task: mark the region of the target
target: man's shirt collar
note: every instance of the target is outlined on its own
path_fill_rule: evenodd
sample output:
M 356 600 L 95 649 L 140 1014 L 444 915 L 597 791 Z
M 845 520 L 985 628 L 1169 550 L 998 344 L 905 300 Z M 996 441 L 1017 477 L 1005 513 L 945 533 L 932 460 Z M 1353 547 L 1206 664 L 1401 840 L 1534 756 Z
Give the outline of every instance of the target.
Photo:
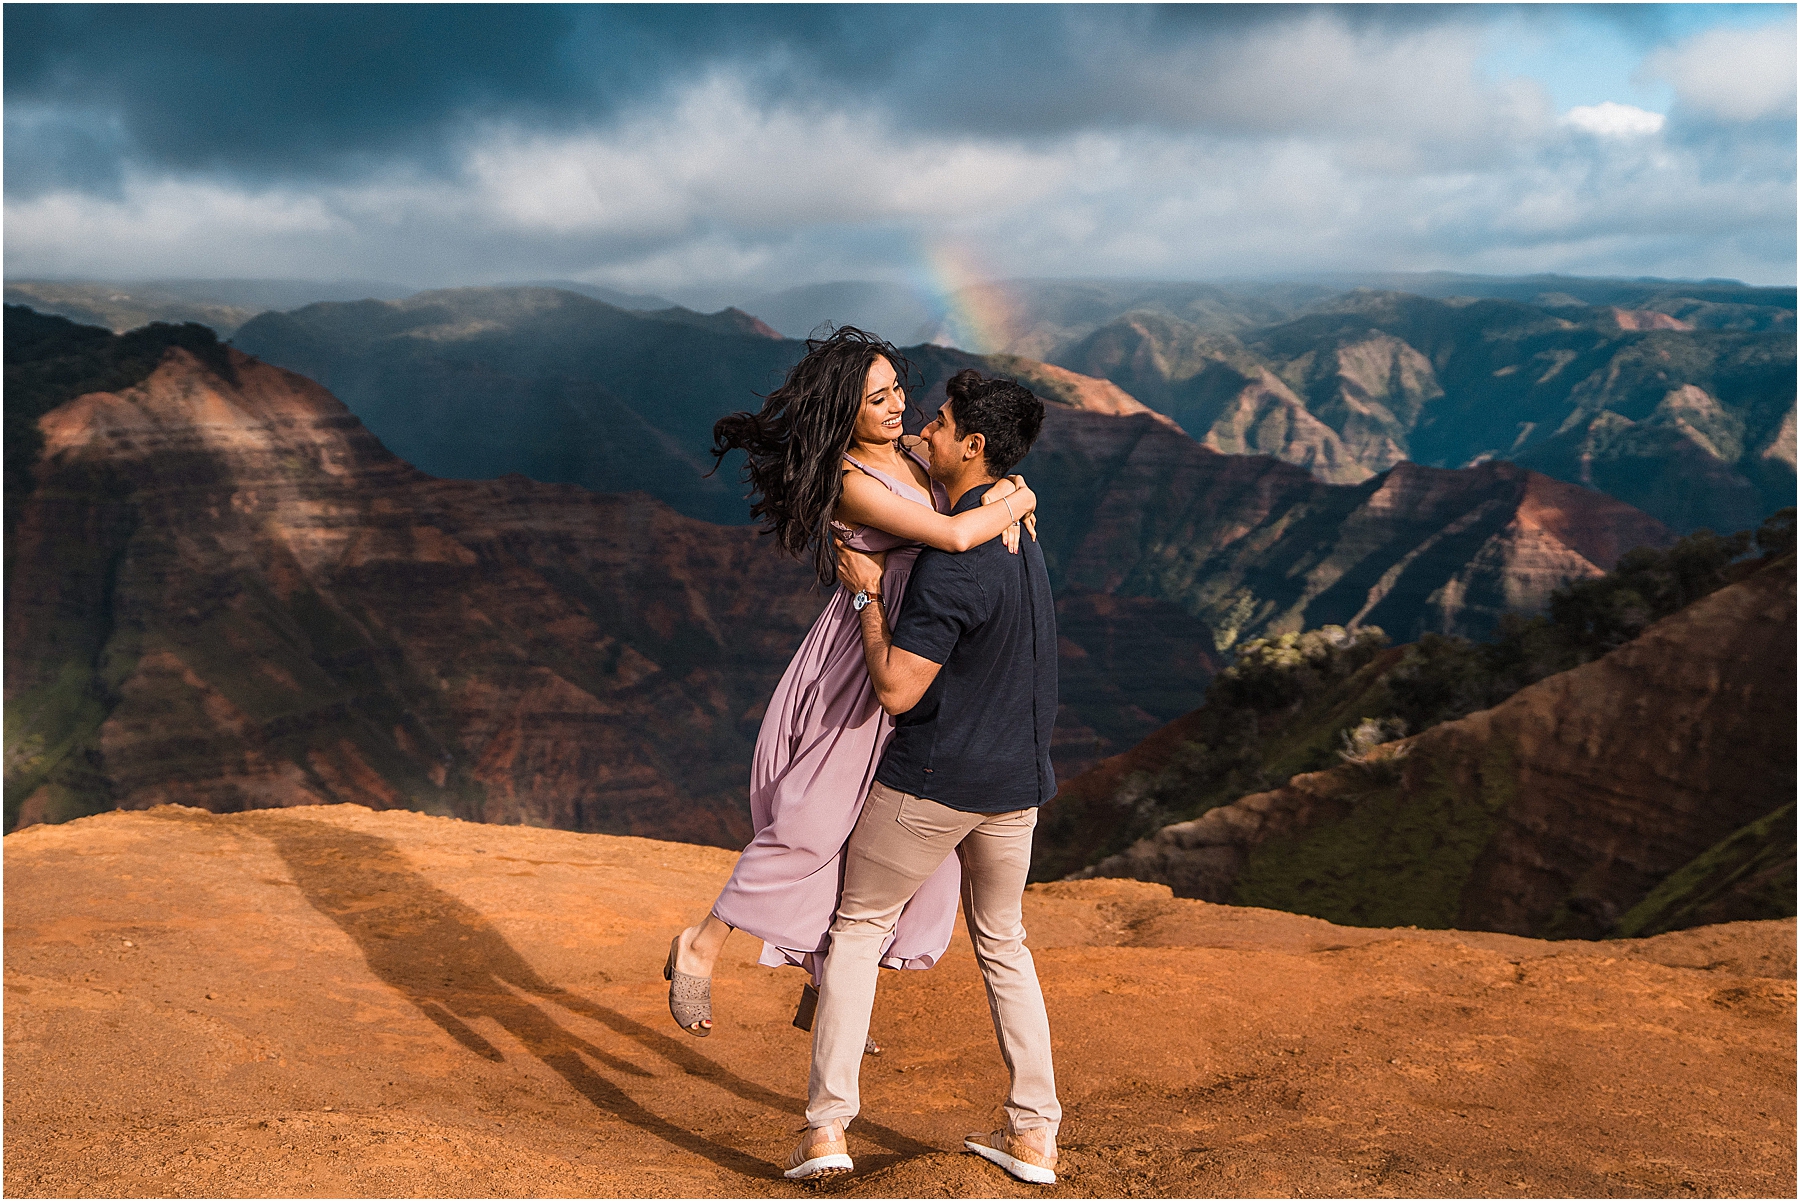
M 982 498 L 997 480 L 988 483 L 975 486 L 965 493 L 953 508 L 952 514 L 958 514 L 979 506 Z

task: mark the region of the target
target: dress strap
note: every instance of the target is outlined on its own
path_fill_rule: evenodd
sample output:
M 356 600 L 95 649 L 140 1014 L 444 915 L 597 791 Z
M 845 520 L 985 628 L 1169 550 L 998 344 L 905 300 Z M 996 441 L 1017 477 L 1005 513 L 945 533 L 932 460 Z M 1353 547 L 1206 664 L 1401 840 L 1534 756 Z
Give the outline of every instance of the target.
M 882 483 L 891 491 L 897 491 L 902 487 L 909 488 L 916 492 L 923 491 L 909 478 L 903 480 L 877 468 L 865 465 L 846 452 L 843 459 L 865 474 Z
M 844 460 L 865 474 L 885 484 L 889 482 L 888 478 L 885 474 L 862 463 L 846 452 L 843 456 Z
M 903 496 L 903 491 L 918 495 L 928 507 L 938 508 L 936 501 L 936 482 L 929 482 L 926 488 L 921 488 L 909 477 L 903 480 L 879 469 L 863 464 L 846 451 L 843 456 L 844 461 L 882 484 L 890 491 Z M 929 465 L 910 451 L 902 450 L 926 469 L 929 481 Z

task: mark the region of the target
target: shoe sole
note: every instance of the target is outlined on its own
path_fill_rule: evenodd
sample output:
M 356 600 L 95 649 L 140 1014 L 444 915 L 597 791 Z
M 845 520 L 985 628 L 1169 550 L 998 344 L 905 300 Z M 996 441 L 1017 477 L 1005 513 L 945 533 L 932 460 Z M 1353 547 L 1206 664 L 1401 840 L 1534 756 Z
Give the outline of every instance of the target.
M 1055 1184 L 1056 1178 L 1054 1171 L 1015 1158 L 1000 1150 L 965 1139 L 964 1148 L 999 1166 L 1016 1178 L 1028 1183 L 1046 1185 Z
M 853 1171 L 853 1162 L 847 1154 L 832 1154 L 810 1159 L 784 1172 L 784 1177 L 791 1180 L 797 1180 L 836 1175 Z

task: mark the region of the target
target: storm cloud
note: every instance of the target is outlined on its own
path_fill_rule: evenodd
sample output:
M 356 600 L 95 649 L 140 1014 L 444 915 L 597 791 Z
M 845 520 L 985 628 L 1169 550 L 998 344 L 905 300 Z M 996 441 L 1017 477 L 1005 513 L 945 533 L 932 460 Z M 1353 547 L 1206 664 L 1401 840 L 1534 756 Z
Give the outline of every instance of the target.
M 1733 276 L 1766 283 L 1792 282 L 1795 258 L 1793 9 L 1186 6 L 29 6 L 5 9 L 7 275 L 383 276 L 423 285 L 558 276 L 694 296 L 834 278 L 888 278 L 951 264 L 965 274 L 1199 277 L 1369 268 Z

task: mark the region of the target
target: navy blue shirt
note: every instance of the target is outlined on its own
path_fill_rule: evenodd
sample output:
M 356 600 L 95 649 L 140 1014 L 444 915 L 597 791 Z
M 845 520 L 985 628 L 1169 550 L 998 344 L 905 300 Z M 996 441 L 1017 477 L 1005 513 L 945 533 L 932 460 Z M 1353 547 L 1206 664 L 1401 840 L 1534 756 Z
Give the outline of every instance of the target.
M 1056 635 L 1054 605 L 1041 548 L 1027 535 L 1015 556 L 998 538 L 959 554 L 924 548 L 915 563 L 900 611 L 892 625 L 893 645 L 943 666 L 914 709 L 896 717 L 896 731 L 878 766 L 874 779 L 890 787 L 964 811 L 998 813 L 1040 806 L 1054 796 L 1056 785 L 1050 758 L 1051 733 L 1057 710 Z M 989 486 L 977 486 L 962 497 L 953 512 L 976 508 Z

